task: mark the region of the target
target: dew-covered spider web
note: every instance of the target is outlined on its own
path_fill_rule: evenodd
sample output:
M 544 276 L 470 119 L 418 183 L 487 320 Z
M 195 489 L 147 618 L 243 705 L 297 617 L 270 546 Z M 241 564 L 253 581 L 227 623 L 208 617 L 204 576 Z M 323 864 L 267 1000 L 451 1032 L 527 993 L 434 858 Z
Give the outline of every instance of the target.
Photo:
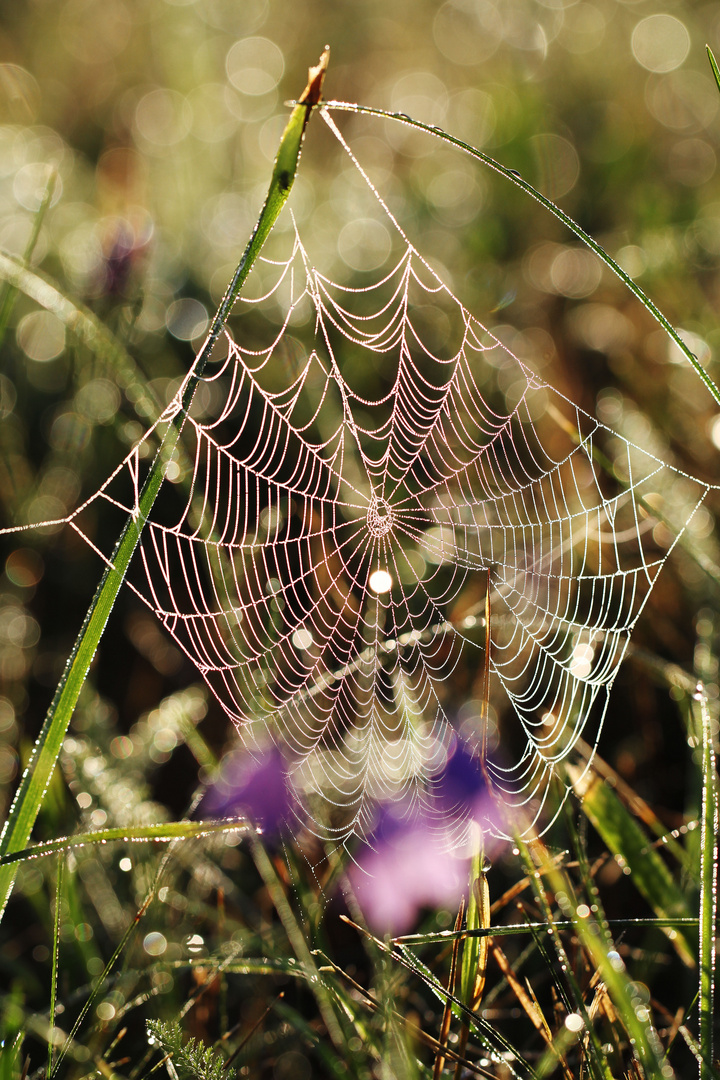
M 338 284 L 316 267 L 296 228 L 285 257 L 264 261 L 250 278 L 233 337 L 227 332 L 202 377 L 196 402 L 183 419 L 183 448 L 144 527 L 131 584 L 195 665 L 250 747 L 270 735 L 286 753 L 292 784 L 320 835 L 341 842 L 368 829 L 378 799 L 429 800 L 453 729 L 476 749 L 496 799 L 523 814 L 524 824 L 547 821 L 546 799 L 557 764 L 571 755 L 580 737 L 597 747 L 613 681 L 656 577 L 709 488 L 609 429 L 547 384 L 462 305 L 411 242 L 368 181 L 376 212 L 393 238 L 391 252 L 381 272 Z M 93 499 L 136 514 L 150 431 Z M 181 410 L 181 389 L 159 422 L 160 427 Z M 67 519 L 80 533 L 87 502 Z

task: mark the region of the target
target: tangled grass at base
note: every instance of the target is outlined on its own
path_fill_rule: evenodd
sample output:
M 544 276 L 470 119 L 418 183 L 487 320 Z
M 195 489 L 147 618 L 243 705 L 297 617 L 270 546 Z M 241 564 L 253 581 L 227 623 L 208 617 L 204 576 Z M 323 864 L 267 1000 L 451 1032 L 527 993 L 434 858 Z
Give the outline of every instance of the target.
M 67 838 L 55 883 L 50 1010 L 41 1016 L 16 999 L 3 1011 L 2 1075 L 21 1075 L 23 1043 L 47 1042 L 47 1073 L 202 1076 L 226 1074 L 400 1076 L 593 1076 L 713 1076 L 714 881 L 717 799 L 711 716 L 702 686 L 664 666 L 684 706 L 689 739 L 704 749 L 695 776 L 704 798 L 697 817 L 671 833 L 594 753 L 609 691 L 660 569 L 712 488 L 572 405 L 467 312 L 399 229 L 388 229 L 388 268 L 379 285 L 337 286 L 317 272 L 297 233 L 289 258 L 275 250 L 259 270 L 264 282 L 245 335 L 234 333 L 211 359 L 179 444 L 141 542 L 141 571 L 129 584 L 160 617 L 259 752 L 267 726 L 288 755 L 294 792 L 315 817 L 308 847 L 323 856 L 314 873 L 290 845 L 281 856 L 238 820 L 219 825 L 227 840 L 184 842 L 182 821 L 165 858 L 137 858 L 129 841 L 147 835 L 132 818 L 159 811 L 133 794 L 119 814 L 115 787 L 163 746 L 187 744 L 209 773 L 213 756 L 196 728 L 203 698 L 169 699 L 132 736 L 115 735 L 101 704 L 87 695 L 63 752 L 63 770 L 81 809 L 118 818 L 117 832 Z M 528 807 L 554 838 L 566 791 L 585 791 L 586 812 L 608 849 L 591 864 L 570 812 L 564 816 L 571 852 L 551 855 L 531 831 L 493 871 L 507 886 L 491 909 L 473 881 L 466 933 L 435 911 L 413 938 L 388 944 L 361 930 L 340 967 L 333 906 L 345 902 L 354 923 L 362 922 L 339 843 L 374 826 L 373 805 L 389 798 L 424 815 L 437 809 L 440 781 L 455 749 L 455 724 L 464 743 L 474 744 L 489 791 Z M 105 485 L 64 520 L 82 537 L 93 511 L 137 517 L 149 432 Z M 675 951 L 664 959 L 692 987 L 700 971 L 699 1021 L 666 1011 L 626 966 L 641 957 L 644 975 L 663 955 L 664 933 Z M 607 920 L 598 889 L 624 868 L 649 903 L 650 917 Z M 118 857 L 92 845 L 123 836 L 128 845 L 118 868 L 134 885 L 126 899 L 105 886 Z M 74 949 L 95 983 L 74 995 L 55 978 Z M 20 897 L 42 891 L 46 879 L 28 854 L 21 862 Z M 376 372 L 387 388 L 380 397 L 363 394 L 364 371 L 390 351 L 395 363 Z M 234 1022 L 250 981 L 264 995 L 263 1010 Z M 146 1054 L 139 1016 L 159 1006 L 174 1022 L 149 1024 Z M 659 834 L 684 885 L 679 889 L 647 830 Z M 592 794 L 600 775 L 611 779 L 621 798 Z M 154 430 L 183 413 L 181 389 Z M 110 956 L 93 924 L 119 943 Z M 491 682 L 479 682 L 489 641 Z M 640 948 L 626 943 L 636 933 L 652 935 Z M 703 897 L 697 946 L 697 887 Z

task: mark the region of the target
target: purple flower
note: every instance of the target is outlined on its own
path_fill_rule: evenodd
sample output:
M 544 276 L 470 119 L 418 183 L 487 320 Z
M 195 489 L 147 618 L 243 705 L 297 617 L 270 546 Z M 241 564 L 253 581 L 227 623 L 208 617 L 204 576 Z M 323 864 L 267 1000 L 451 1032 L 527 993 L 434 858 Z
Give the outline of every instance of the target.
M 478 756 L 471 751 L 467 743 L 458 736 L 454 736 L 443 767 L 433 778 L 433 795 L 440 812 L 449 818 L 473 819 L 480 822 L 485 818 L 494 817 L 495 801 L 489 787 L 488 775 Z
M 245 816 L 262 832 L 271 835 L 277 835 L 296 807 L 296 802 L 290 791 L 287 780 L 287 769 L 283 756 L 276 747 L 270 746 L 252 756 L 249 752 L 231 754 L 221 767 L 220 775 L 209 787 L 198 808 L 197 814 L 200 818 Z
M 487 771 L 465 741 L 455 734 L 448 748 L 444 764 L 432 778 L 425 808 L 412 810 L 402 803 L 380 809 L 377 821 L 350 874 L 351 884 L 370 927 L 379 933 L 402 934 L 412 927 L 422 907 L 456 907 L 469 885 L 470 856 L 479 839 L 478 826 L 482 831 L 486 854 L 491 836 L 500 834 L 501 806 L 491 788 Z
M 369 926 L 378 933 L 402 934 L 412 927 L 421 908 L 447 906 L 455 908 L 468 884 L 468 860 L 458 856 L 448 849 L 446 833 L 421 812 L 404 815 L 401 807 L 383 810 L 367 846 L 362 849 L 350 873 L 350 881 Z

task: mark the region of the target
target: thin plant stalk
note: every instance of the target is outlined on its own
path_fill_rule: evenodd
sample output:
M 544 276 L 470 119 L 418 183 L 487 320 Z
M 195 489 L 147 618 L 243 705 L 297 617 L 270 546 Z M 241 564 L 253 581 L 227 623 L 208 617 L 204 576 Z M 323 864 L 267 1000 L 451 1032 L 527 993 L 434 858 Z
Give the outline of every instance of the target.
M 713 1031 L 714 1015 L 714 983 L 716 958 L 717 888 L 717 844 L 719 820 L 717 775 L 711 722 L 705 690 L 700 684 L 695 695 L 701 730 L 702 760 L 702 798 L 701 815 L 699 941 L 699 1046 L 700 1050 L 699 1069 L 700 1080 L 708 1080 L 713 1075 L 714 1047 Z
M 215 316 L 210 332 L 185 380 L 179 408 L 169 423 L 138 500 L 137 508 L 127 520 L 99 584 L 59 683 L 0 836 L 0 857 L 26 847 L 51 777 L 82 687 L 135 550 L 162 483 L 199 380 L 236 300 L 289 195 L 296 174 L 304 133 L 312 108 L 319 100 L 329 54 L 326 49 L 316 68 L 311 68 L 309 84 L 292 112 L 280 142 L 266 199 L 251 237 Z M 0 917 L 4 911 L 17 873 L 17 864 L 0 866 Z
M 53 169 L 49 177 L 42 200 L 35 214 L 33 225 L 23 256 L 23 263 L 26 267 L 30 264 L 45 216 L 54 196 L 58 178 L 57 170 Z M 17 287 L 6 281 L 0 295 L 0 346 L 3 343 L 17 294 Z
M 62 852 L 58 855 L 55 904 L 51 979 L 50 996 L 48 1050 L 47 1076 L 51 1077 L 53 1069 L 54 1044 L 58 971 L 61 912 L 63 897 L 63 883 L 66 854 Z

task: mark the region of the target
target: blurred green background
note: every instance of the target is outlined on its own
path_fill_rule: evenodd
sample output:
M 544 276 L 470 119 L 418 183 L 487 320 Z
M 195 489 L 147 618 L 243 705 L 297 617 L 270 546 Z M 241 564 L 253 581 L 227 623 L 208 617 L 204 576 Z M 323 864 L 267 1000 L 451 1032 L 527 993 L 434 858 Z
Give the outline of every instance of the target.
M 719 5 L 648 0 L 334 0 L 0 0 L 0 248 L 22 257 L 50 182 L 55 183 L 30 262 L 66 295 L 90 307 L 123 342 L 134 364 L 120 384 L 113 365 L 68 335 L 59 319 L 21 293 L 15 297 L 0 353 L 0 526 L 20 525 L 62 517 L 100 485 L 149 425 L 141 387 L 149 385 L 158 411 L 186 372 L 258 216 L 287 109 L 327 42 L 332 49 L 324 96 L 403 112 L 455 134 L 521 173 L 590 232 L 649 293 L 717 380 L 720 218 L 717 158 L 720 135 L 720 97 L 705 54 L 706 42 L 720 53 Z M 505 181 L 436 139 L 376 118 L 337 113 L 335 118 L 408 235 L 468 308 L 550 384 L 621 434 L 701 479 L 717 479 L 720 413 L 697 376 L 635 298 L 542 208 Z M 204 755 L 194 727 L 219 751 L 228 735 L 226 720 L 199 684 L 198 675 L 140 602 L 124 590 L 104 638 L 36 835 L 183 814 Z M 673 553 L 633 638 L 636 648 L 617 680 L 600 751 L 673 828 L 692 801 L 685 789 L 686 737 L 674 706 L 670 664 L 703 676 L 714 708 L 718 698 L 715 644 L 720 555 L 711 500 L 692 518 L 687 548 Z M 103 563 L 70 528 L 46 527 L 3 537 L 0 590 L 0 807 L 4 811 L 99 578 Z M 321 271 L 345 280 L 375 268 L 383 243 L 357 227 L 360 199 L 350 166 L 320 120 L 312 120 L 290 206 Z M 87 887 L 111 939 L 127 913 L 144 893 L 143 875 L 125 890 L 133 862 L 87 859 Z M 48 940 L 22 905 L 0 962 L 13 977 L 30 956 L 47 984 Z M 97 920 L 78 911 L 67 922 L 67 939 L 92 975 L 102 970 Z M 16 894 L 47 917 L 45 871 L 27 866 Z M 109 551 L 121 520 L 98 514 L 86 522 L 94 543 Z M 181 956 L 166 927 L 144 938 L 145 958 Z M 206 880 L 187 862 L 199 911 L 214 878 L 205 861 Z M 228 846 L 221 865 L 230 872 L 240 856 Z M 203 942 L 186 935 L 190 954 L 203 955 Z

